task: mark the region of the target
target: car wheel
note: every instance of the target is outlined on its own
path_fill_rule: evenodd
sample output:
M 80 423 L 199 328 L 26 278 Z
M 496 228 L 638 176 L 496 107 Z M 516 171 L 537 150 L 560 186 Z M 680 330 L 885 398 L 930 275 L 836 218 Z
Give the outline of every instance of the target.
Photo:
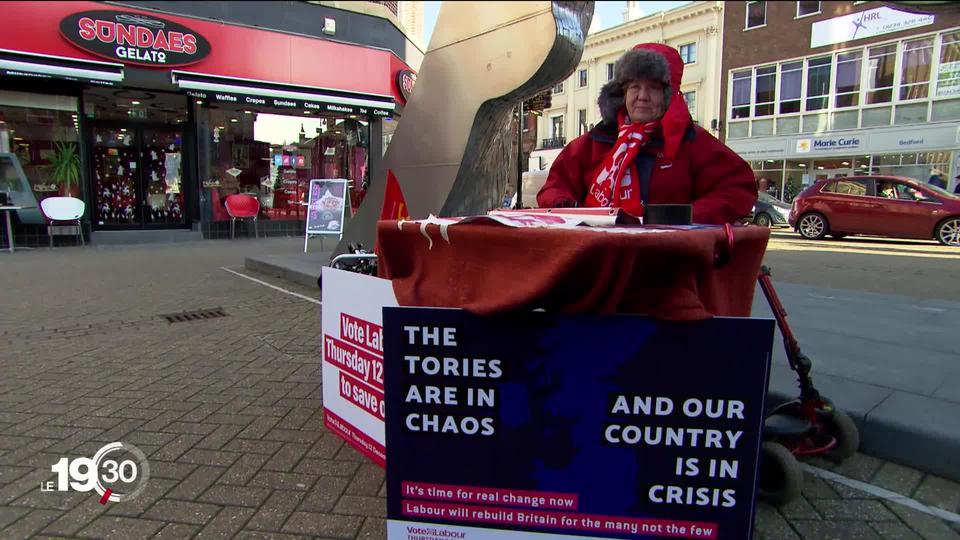
M 940 223 L 937 227 L 935 237 L 942 245 L 956 246 L 960 246 L 960 217 L 951 217 Z
M 811 213 L 803 215 L 798 222 L 797 228 L 801 236 L 808 239 L 815 240 L 821 239 L 828 233 L 829 227 L 826 219 L 823 215 L 815 213 Z
M 770 227 L 772 223 L 771 217 L 765 213 L 760 213 L 755 216 L 754 221 L 756 225 L 764 227 Z

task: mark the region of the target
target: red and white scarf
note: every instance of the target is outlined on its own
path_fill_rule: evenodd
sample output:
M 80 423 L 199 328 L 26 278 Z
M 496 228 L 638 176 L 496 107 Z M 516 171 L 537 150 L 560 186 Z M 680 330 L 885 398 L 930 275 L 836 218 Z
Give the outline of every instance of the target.
M 636 180 L 639 178 L 634 160 L 641 148 L 649 143 L 655 133 L 660 130 L 660 120 L 643 123 L 628 123 L 625 109 L 618 112 L 618 137 L 613 147 L 604 159 L 599 174 L 589 189 L 585 202 L 586 207 L 621 207 L 632 213 L 642 213 L 640 188 Z

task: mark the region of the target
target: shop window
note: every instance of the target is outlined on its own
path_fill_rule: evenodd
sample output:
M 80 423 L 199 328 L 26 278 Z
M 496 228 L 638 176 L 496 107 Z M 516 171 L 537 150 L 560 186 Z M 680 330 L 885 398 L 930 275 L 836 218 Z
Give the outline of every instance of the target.
M 732 77 L 733 80 L 731 101 L 732 105 L 731 112 L 731 118 L 745 118 L 750 116 L 752 70 L 746 70 L 733 72 Z
M 960 99 L 956 99 L 952 100 L 946 100 L 934 101 L 932 105 L 931 117 L 931 121 L 941 121 L 956 120 L 960 119 Z
M 740 122 L 732 122 L 728 124 L 728 137 L 732 139 L 739 138 L 745 138 L 748 136 L 749 128 L 749 122 L 744 121 Z
M 683 92 L 683 97 L 688 109 L 690 116 L 695 119 L 697 112 L 697 95 L 696 91 Z
M 585 69 L 580 69 L 578 73 L 578 82 L 579 88 L 583 88 L 587 86 L 588 81 L 587 70 Z
M 942 35 L 940 58 L 938 70 L 937 86 L 936 95 L 939 97 L 960 95 L 960 32 L 953 32 Z
M 807 82 L 805 108 L 808 111 L 819 110 L 827 108 L 831 74 L 832 56 L 817 58 L 807 60 Z
M 15 156 L 37 201 L 50 196 L 81 196 L 82 173 L 80 165 L 79 125 L 77 98 L 0 90 L 0 153 L 9 153 Z M 0 190 L 13 192 L 24 190 L 17 177 L 16 186 L 10 179 L 4 177 Z
M 773 128 L 774 124 L 773 119 L 766 119 L 764 120 L 755 120 L 752 122 L 751 137 L 764 136 L 773 135 Z
M 318 115 L 311 111 L 302 111 L 299 116 L 259 112 L 225 107 L 209 111 L 209 157 L 200 166 L 208 172 L 203 178 L 203 187 L 210 190 L 205 214 L 216 221 L 229 219 L 222 202 L 231 193 L 246 193 L 258 197 L 261 203 L 261 217 L 280 220 L 302 220 L 305 216 L 304 205 L 307 199 L 310 179 L 347 178 L 351 205 L 355 209 L 362 200 L 369 182 L 369 148 L 370 128 L 367 119 L 353 115 Z
M 859 105 L 861 70 L 863 51 L 857 51 L 848 53 L 841 53 L 837 55 L 837 67 L 835 89 L 835 107 L 850 107 Z
M 866 104 L 886 103 L 892 101 L 897 44 L 868 48 L 867 100 Z
M 855 110 L 844 111 L 832 113 L 831 129 L 837 130 L 840 129 L 854 129 L 858 127 L 858 123 L 859 111 Z
M 776 66 L 769 66 L 756 68 L 756 74 L 754 98 L 755 99 L 754 116 L 768 116 L 774 114 L 774 101 L 776 81 Z
M 920 99 L 928 96 L 931 67 L 933 38 L 926 38 L 904 42 L 904 49 L 901 63 L 900 100 Z
M 679 46 L 679 50 L 681 58 L 684 64 L 691 64 L 697 61 L 697 43 L 690 43 Z
M 784 114 L 800 112 L 801 102 L 801 94 L 803 71 L 803 61 L 780 64 L 780 69 L 781 73 L 780 78 L 779 113 Z
M 796 17 L 798 18 L 812 15 L 819 14 L 821 10 L 819 1 L 796 1 Z
M 748 1 L 746 4 L 746 16 L 745 29 L 750 29 L 760 27 L 766 24 L 766 1 Z
M 586 109 L 579 109 L 578 112 L 578 136 L 582 135 L 588 131 L 587 122 L 587 113 Z
M 776 130 L 777 134 L 794 134 L 799 133 L 800 127 L 800 118 L 796 116 L 792 117 L 778 118 L 776 124 Z
M 828 117 L 824 112 L 819 114 L 808 114 L 803 116 L 802 128 L 802 132 L 807 133 L 815 133 L 825 131 L 828 129 L 827 122 Z
M 554 94 L 562 94 L 564 90 L 564 84 L 565 83 L 561 82 L 555 85 L 552 90 L 553 95 Z
M 901 125 L 923 123 L 927 122 L 927 102 L 904 105 L 899 105 L 895 108 L 894 117 L 894 125 Z
M 862 110 L 861 127 L 872 127 L 889 126 L 891 122 L 891 107 L 882 107 L 878 108 L 866 108 Z
M 606 66 L 606 80 L 608 81 L 613 80 L 614 76 L 614 63 L 607 63 Z

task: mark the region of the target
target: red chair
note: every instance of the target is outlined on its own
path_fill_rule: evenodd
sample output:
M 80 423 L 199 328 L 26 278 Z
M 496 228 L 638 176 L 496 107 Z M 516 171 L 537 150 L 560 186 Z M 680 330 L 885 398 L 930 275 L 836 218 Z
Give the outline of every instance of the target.
M 225 205 L 227 212 L 231 218 L 231 239 L 235 238 L 235 224 L 237 219 L 252 219 L 255 231 L 255 238 L 258 238 L 258 233 L 257 220 L 260 208 L 259 200 L 254 196 L 242 194 L 234 194 L 228 196 L 225 200 Z

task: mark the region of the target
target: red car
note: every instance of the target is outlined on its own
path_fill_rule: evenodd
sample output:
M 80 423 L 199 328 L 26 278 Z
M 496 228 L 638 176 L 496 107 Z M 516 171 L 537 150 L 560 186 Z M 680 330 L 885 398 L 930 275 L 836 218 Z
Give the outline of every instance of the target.
M 789 224 L 805 238 L 818 240 L 828 234 L 838 239 L 850 234 L 860 234 L 915 239 L 935 239 L 945 245 L 960 246 L 960 197 L 938 187 L 905 177 L 889 176 L 856 176 L 820 180 L 805 190 L 794 200 L 789 216 Z

